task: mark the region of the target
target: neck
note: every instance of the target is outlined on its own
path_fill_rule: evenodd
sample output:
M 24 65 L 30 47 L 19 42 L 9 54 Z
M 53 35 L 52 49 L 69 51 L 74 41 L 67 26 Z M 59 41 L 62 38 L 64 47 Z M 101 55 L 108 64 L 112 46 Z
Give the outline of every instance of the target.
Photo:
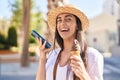
M 74 39 L 66 39 L 68 40 L 64 40 L 64 49 L 62 50 L 67 51 L 71 51 L 72 47 L 72 46 Z

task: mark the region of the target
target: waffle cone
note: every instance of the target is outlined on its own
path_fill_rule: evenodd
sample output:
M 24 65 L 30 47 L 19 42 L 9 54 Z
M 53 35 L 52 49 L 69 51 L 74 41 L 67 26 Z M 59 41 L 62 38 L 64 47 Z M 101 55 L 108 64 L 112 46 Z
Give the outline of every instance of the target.
M 75 55 L 80 56 L 80 51 L 71 51 L 72 55 Z

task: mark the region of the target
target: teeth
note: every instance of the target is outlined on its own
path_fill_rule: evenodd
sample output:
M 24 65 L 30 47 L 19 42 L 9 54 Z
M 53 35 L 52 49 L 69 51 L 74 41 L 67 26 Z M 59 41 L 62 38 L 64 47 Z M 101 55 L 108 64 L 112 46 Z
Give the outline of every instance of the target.
M 69 30 L 67 29 L 60 29 L 63 31 Z

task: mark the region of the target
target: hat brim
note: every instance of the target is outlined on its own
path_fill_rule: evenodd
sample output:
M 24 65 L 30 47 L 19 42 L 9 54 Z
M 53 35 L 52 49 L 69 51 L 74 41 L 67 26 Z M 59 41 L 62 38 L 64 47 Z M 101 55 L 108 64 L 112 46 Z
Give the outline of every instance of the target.
M 82 24 L 82 31 L 85 31 L 89 25 L 89 21 L 86 15 L 78 9 L 72 6 L 60 6 L 62 7 L 58 7 L 51 10 L 48 14 L 48 27 L 49 25 L 50 29 L 53 29 L 51 30 L 55 32 L 56 26 L 56 19 L 58 15 L 64 13 L 68 13 L 76 15 L 80 20 Z

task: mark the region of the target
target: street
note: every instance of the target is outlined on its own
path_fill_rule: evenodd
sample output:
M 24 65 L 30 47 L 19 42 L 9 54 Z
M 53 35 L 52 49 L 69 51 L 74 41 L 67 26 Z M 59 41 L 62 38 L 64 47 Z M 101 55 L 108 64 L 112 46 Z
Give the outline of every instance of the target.
M 118 57 L 113 57 L 111 58 L 105 58 L 104 61 L 105 65 L 104 63 L 104 80 L 120 80 L 120 58 Z
M 33 76 L 17 76 L 13 75 L 15 76 L 2 76 L 1 75 L 0 80 L 35 80 L 35 75 Z
M 8 66 L 8 64 L 2 64 L 2 69 L 0 77 L 0 80 L 35 80 L 35 75 L 37 68 L 38 64 L 36 63 L 32 63 L 30 67 L 26 70 L 27 71 L 27 73 L 25 72 L 27 74 L 20 73 L 19 71 L 19 74 L 17 70 L 21 68 L 20 67 L 15 70 L 15 68 L 13 68 L 13 74 L 12 72 L 10 73 L 7 68 L 9 67 L 10 68 L 14 67 L 13 66 L 16 67 L 20 66 L 19 65 L 18 63 L 17 65 L 13 64 Z M 120 58 L 118 57 L 113 57 L 109 58 L 104 58 L 104 80 L 120 80 Z M 22 72 L 26 71 L 24 70 L 26 69 L 22 68 L 21 67 Z M 7 72 L 7 74 L 4 73 Z M 11 65 L 12 67 L 10 67 Z

